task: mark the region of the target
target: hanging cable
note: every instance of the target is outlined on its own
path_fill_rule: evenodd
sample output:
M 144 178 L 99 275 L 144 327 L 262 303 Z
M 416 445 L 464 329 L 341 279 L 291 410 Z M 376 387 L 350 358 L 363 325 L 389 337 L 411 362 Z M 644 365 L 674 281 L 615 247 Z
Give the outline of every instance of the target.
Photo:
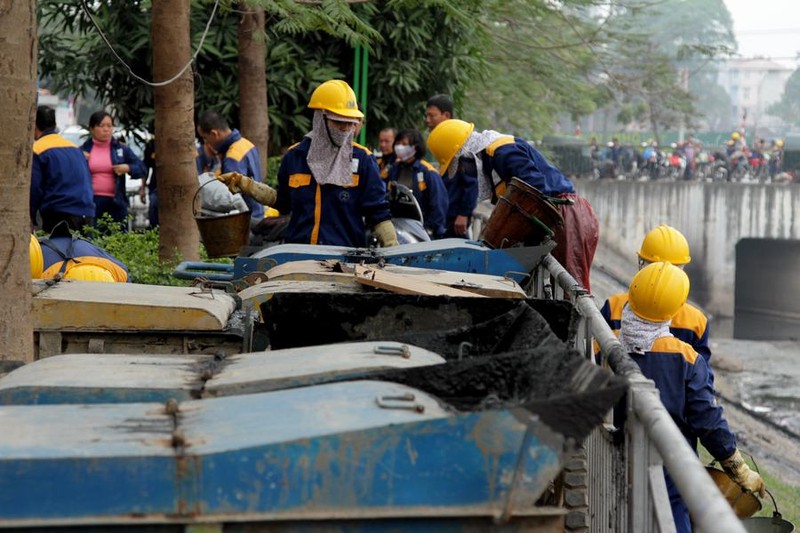
M 216 13 L 220 0 L 216 0 L 210 16 L 203 33 L 200 41 L 192 57 L 176 75 L 164 81 L 158 82 L 151 82 L 137 75 L 132 69 L 119 55 L 95 20 L 86 4 L 86 0 L 81 0 L 81 7 L 88 17 L 104 42 L 119 63 L 124 66 L 131 76 L 142 83 L 152 87 L 162 87 L 174 82 L 182 76 L 195 60 L 198 56 Z

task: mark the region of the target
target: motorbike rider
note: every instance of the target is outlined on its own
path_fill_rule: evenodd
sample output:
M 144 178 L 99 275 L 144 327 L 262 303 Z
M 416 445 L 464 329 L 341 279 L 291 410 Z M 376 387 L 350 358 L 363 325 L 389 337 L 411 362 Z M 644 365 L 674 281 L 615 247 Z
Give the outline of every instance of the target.
M 392 224 L 385 186 L 370 150 L 352 141 L 356 127 L 364 115 L 358 108 L 354 90 L 343 80 L 329 80 L 317 87 L 312 94 L 308 106 L 314 113 L 312 130 L 298 143 L 289 148 L 282 158 L 278 174 L 278 190 L 236 173 L 223 174 L 217 177 L 226 184 L 231 192 L 240 192 L 278 210 L 282 214 L 292 214 L 284 235 L 284 242 L 357 247 L 366 247 L 366 221 L 383 247 L 398 245 L 395 229 Z
M 783 151 L 784 143 L 782 139 L 777 139 L 772 142 L 772 145 L 770 150 L 769 167 L 769 173 L 770 177 L 774 177 L 782 171 Z
M 424 160 L 426 152 L 425 142 L 421 133 L 415 129 L 404 129 L 397 134 L 394 147 L 395 161 L 389 168 L 387 185 L 391 192 L 392 183 L 399 183 L 411 189 L 422 211 L 423 217 L 423 225 L 433 239 L 443 238 L 446 232 L 445 219 L 448 208 L 448 195 L 441 177 L 431 164 Z
M 557 245 L 552 254 L 584 288 L 590 289 L 590 268 L 599 238 L 599 223 L 588 201 L 577 195 L 571 181 L 528 142 L 524 139 L 490 130 L 474 132 L 474 124 L 452 118 L 439 124 L 428 137 L 428 147 L 440 163 L 440 171 L 449 175 L 458 171 L 462 159 L 472 159 L 478 170 L 478 200 L 490 199 L 494 204 L 504 192 L 508 182 L 515 177 L 538 189 L 544 196 L 569 199 L 574 205 L 555 205 L 565 219 L 563 227 L 556 228 L 554 239 Z
M 629 302 L 623 307 L 619 338 L 624 349 L 638 365 L 645 377 L 654 381 L 662 402 L 691 447 L 696 450 L 698 440 L 721 465 L 730 478 L 745 491 L 755 493 L 763 498 L 766 493 L 765 484 L 760 475 L 749 468 L 737 448 L 736 438 L 723 415 L 722 408 L 717 404 L 712 375 L 706 359 L 698 355 L 692 347 L 670 334 L 670 322 L 674 315 L 682 309 L 687 299 L 690 286 L 688 277 L 681 268 L 664 261 L 647 265 L 634 276 L 629 289 Z M 665 471 L 665 479 L 676 529 L 679 533 L 690 533 L 692 529 L 688 510 L 669 474 Z

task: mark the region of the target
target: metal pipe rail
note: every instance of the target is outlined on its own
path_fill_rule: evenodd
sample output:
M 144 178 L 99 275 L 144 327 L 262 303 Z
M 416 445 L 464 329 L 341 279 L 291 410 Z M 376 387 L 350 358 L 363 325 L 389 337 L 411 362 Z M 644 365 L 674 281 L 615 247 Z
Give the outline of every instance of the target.
M 688 508 L 695 525 L 701 531 L 745 532 L 744 527 L 707 472 L 696 453 L 690 446 L 663 405 L 652 381 L 646 379 L 635 362 L 628 356 L 600 313 L 591 296 L 551 255 L 546 255 L 542 264 L 564 292 L 572 295 L 573 302 L 579 314 L 588 321 L 588 328 L 600 346 L 602 355 L 614 372 L 627 378 L 634 385 L 631 390 L 632 402 L 631 408 L 644 427 L 645 432 L 657 450 Z M 631 479 L 647 479 L 648 472 L 633 473 Z M 594 357 L 590 351 L 587 356 Z

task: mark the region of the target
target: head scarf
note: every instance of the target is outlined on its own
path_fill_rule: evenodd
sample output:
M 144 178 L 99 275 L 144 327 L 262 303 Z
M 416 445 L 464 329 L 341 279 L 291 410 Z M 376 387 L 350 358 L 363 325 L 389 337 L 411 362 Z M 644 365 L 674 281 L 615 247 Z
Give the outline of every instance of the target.
M 487 178 L 483 176 L 482 160 L 479 154 L 495 141 L 499 138 L 506 136 L 506 135 L 493 130 L 485 130 L 479 133 L 477 132 L 472 132 L 454 158 L 455 161 L 462 157 L 472 157 L 475 161 L 478 172 L 478 202 L 491 198 L 493 187 Z M 447 174 L 452 178 L 458 165 L 451 164 Z
M 619 339 L 620 342 L 627 353 L 633 353 L 642 354 L 650 350 L 656 339 L 663 337 L 672 337 L 669 328 L 671 321 L 659 322 L 653 322 L 640 318 L 633 312 L 627 303 L 623 308 Z
M 325 112 L 321 110 L 315 110 L 312 129 L 307 135 L 312 140 L 307 157 L 307 162 L 315 179 L 320 185 L 329 184 L 341 186 L 349 185 L 353 183 L 352 173 L 352 143 L 354 134 L 352 130 L 345 132 L 328 126 Z M 347 118 L 334 115 L 330 117 L 337 120 Z

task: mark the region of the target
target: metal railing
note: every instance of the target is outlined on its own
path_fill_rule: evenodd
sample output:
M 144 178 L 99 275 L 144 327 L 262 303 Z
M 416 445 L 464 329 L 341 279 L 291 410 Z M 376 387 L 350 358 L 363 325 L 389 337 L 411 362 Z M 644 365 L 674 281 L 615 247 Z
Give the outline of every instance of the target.
M 599 344 L 602 360 L 617 374 L 627 378 L 631 386 L 628 394 L 624 438 L 616 438 L 610 425 L 595 431 L 586 443 L 589 474 L 588 483 L 592 531 L 666 532 L 675 530 L 662 469 L 662 464 L 669 473 L 689 510 L 696 530 L 708 532 L 716 531 L 741 532 L 745 529 L 664 407 L 653 382 L 645 378 L 634 361 L 628 356 L 600 313 L 592 296 L 549 254 L 534 273 L 529 289 L 532 297 L 570 300 L 578 313 L 574 347 L 594 361 L 593 338 Z M 622 502 L 613 495 L 626 495 Z

